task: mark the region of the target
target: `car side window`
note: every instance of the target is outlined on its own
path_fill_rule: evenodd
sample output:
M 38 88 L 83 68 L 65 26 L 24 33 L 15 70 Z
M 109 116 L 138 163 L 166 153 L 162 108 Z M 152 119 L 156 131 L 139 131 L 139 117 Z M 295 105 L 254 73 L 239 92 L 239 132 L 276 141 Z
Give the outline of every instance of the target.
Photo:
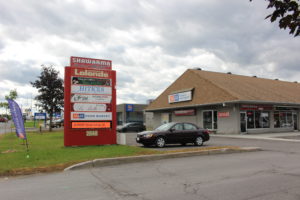
M 174 125 L 172 129 L 178 131 L 183 130 L 183 124 L 176 124 L 175 127 Z
M 191 124 L 185 123 L 184 126 L 184 130 L 197 130 L 197 127 Z

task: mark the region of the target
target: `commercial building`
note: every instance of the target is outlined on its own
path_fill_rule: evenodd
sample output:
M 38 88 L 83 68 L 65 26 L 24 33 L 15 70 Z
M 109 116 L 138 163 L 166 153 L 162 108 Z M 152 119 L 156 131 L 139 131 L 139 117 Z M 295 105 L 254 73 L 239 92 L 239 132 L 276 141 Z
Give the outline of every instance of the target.
M 145 119 L 144 110 L 147 106 L 147 104 L 118 104 L 117 107 L 117 124 L 120 125 L 130 122 L 139 122 L 144 123 Z
M 291 82 L 261 78 L 238 75 L 227 73 L 222 73 L 206 71 L 199 69 L 190 69 L 185 72 L 146 108 L 146 112 L 153 112 L 153 126 L 156 127 L 163 123 L 174 121 L 179 121 L 192 122 L 202 127 L 209 129 L 217 134 L 265 133 L 272 132 L 286 132 L 299 130 L 300 89 L 300 84 L 296 82 Z

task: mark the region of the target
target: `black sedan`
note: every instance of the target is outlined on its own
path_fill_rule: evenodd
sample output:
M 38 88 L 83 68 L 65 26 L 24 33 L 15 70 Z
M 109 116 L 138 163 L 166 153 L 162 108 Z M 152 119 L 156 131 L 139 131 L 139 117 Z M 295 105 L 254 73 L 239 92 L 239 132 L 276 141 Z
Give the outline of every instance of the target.
M 146 129 L 144 125 L 142 123 L 136 122 L 129 122 L 131 123 L 127 123 L 121 126 L 118 126 L 117 129 L 118 132 L 131 132 L 129 131 L 137 132 L 144 131 Z
M 188 143 L 192 143 L 197 146 L 202 146 L 204 142 L 209 140 L 210 136 L 209 135 L 209 131 L 205 129 L 200 128 L 194 124 L 190 123 L 182 123 L 170 122 L 172 123 L 167 123 L 160 126 L 153 131 L 145 131 L 137 134 L 136 142 L 143 144 L 145 146 L 155 145 L 160 148 L 165 146 L 165 144 L 174 144 L 178 143 L 184 145 Z

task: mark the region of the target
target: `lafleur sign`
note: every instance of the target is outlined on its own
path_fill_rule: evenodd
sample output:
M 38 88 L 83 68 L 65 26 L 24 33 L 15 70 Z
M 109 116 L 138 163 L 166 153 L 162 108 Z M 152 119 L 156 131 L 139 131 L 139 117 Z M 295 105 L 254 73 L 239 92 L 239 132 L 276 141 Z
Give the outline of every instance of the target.
M 228 112 L 218 112 L 218 117 L 221 118 L 225 118 L 230 116 L 230 113 Z

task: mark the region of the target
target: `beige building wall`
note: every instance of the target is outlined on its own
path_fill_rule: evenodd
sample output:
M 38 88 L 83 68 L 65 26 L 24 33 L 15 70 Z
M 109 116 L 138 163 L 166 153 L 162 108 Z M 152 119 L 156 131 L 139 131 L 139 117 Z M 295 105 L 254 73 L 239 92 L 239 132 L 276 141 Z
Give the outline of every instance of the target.
M 229 112 L 229 116 L 227 117 L 219 117 L 218 120 L 218 129 L 216 132 L 216 134 L 239 134 L 240 132 L 240 116 L 239 107 L 238 109 L 235 105 L 232 105 L 228 106 L 220 107 L 218 110 L 218 112 Z

